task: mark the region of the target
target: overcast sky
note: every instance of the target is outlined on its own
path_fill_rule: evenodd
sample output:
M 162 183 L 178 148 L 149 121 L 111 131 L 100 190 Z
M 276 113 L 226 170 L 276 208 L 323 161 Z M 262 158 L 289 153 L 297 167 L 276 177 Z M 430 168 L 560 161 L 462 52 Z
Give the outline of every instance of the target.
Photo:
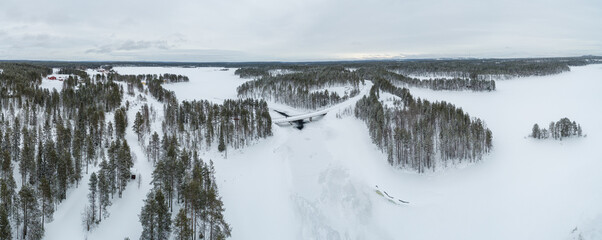
M 402 0 L 395 1 L 341 0 L 326 1 L 314 0 L 299 0 L 295 1 L 277 0 L 257 1 L 245 0 L 157 0 L 0 0 L 0 59 L 57 60 L 191 61 L 294 61 L 319 60 L 454 57 L 522 57 L 602 55 L 602 0 Z

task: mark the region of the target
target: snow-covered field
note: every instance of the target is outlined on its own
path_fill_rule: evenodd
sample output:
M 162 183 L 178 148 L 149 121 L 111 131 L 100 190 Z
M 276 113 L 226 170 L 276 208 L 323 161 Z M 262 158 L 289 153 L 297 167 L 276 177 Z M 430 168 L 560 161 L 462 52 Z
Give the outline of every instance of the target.
M 40 87 L 49 89 L 51 92 L 54 88 L 55 89 L 58 91 L 62 91 L 63 81 L 55 80 L 50 80 L 47 78 L 43 78 L 42 81 L 42 85 L 41 83 Z
M 412 95 L 432 100 L 446 100 L 466 110 L 470 115 L 485 120 L 494 135 L 494 151 L 480 163 L 469 166 L 448 169 L 422 175 L 392 168 L 384 156 L 371 142 L 365 123 L 351 116 L 336 118 L 333 110 L 322 120 L 306 125 L 303 130 L 273 126 L 274 136 L 241 150 L 229 150 L 227 158 L 215 150 L 201 154 L 203 159 L 214 161 L 219 189 L 226 209 L 225 217 L 232 227 L 232 239 L 550 239 L 572 239 L 580 234 L 587 239 L 602 239 L 602 156 L 599 151 L 602 142 L 602 64 L 571 68 L 571 72 L 553 76 L 526 78 L 498 82 L 496 92 L 443 92 L 411 88 Z M 88 239 L 138 239 L 141 229 L 137 216 L 149 185 L 152 170 L 136 143 L 134 134 L 128 129 L 128 140 L 138 160 L 135 167 L 142 172 L 142 185 L 139 189 L 135 183 L 128 185 L 123 199 L 114 201 L 109 209 L 111 216 L 103 221 L 98 228 L 89 234 Z M 190 76 L 190 83 L 168 84 L 168 88 L 175 91 L 179 99 L 206 99 L 217 102 L 236 97 L 236 87 L 245 81 L 234 75 L 232 70 L 224 72 L 216 68 L 115 68 L 120 74 L 172 73 Z M 46 239 L 84 239 L 80 214 L 86 201 L 88 176 L 78 189 L 72 190 L 56 212 L 54 221 L 47 228 Z M 588 137 L 559 141 L 526 139 L 534 122 L 544 126 L 565 116 L 580 123 Z M 395 198 L 408 201 L 410 204 L 394 203 L 376 193 L 376 186 Z M 356 101 L 359 97 L 342 104 L 343 109 Z M 66 228 L 81 229 L 72 234 Z M 138 108 L 129 111 L 130 119 Z
M 222 71 L 223 68 L 213 68 L 209 67 L 189 68 L 153 67 L 115 67 L 114 70 L 120 74 L 163 74 L 167 73 L 184 75 L 189 77 L 190 82 L 165 84 L 164 88 L 175 91 L 179 100 L 205 99 L 217 103 L 221 103 L 226 99 L 233 99 L 237 98 L 236 88 L 243 83 L 252 79 L 242 79 L 234 74 L 235 69 L 228 69 L 228 71 Z

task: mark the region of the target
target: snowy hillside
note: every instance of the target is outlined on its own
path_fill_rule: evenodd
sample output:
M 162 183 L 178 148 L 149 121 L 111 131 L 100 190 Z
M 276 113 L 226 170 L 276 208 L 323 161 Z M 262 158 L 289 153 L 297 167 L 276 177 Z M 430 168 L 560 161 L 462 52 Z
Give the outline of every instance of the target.
M 571 72 L 545 77 L 530 77 L 499 82 L 495 92 L 457 92 L 410 89 L 413 96 L 433 100 L 444 100 L 452 103 L 474 116 L 483 119 L 494 134 L 494 150 L 480 163 L 420 174 L 392 168 L 385 157 L 370 140 L 367 128 L 363 122 L 349 115 L 338 118 L 336 113 L 354 104 L 366 91 L 332 109 L 324 119 L 307 125 L 302 129 L 273 127 L 273 136 L 240 150 L 230 150 L 226 156 L 215 149 L 201 154 L 201 159 L 214 161 L 219 190 L 224 202 L 226 219 L 232 226 L 232 239 L 576 239 L 580 234 L 586 239 L 602 238 L 602 173 L 602 159 L 598 150 L 602 143 L 602 64 L 571 68 Z M 135 166 L 142 174 L 140 188 L 133 182 L 128 185 L 122 199 L 115 200 L 109 208 L 110 216 L 86 236 L 80 217 L 86 201 L 88 175 L 84 176 L 79 188 L 73 189 L 54 214 L 54 221 L 48 224 L 45 239 L 138 239 L 141 231 L 138 215 L 150 186 L 152 167 L 137 144 L 135 135 L 129 126 L 126 136 L 136 157 Z M 220 71 L 216 68 L 158 68 L 120 67 L 115 70 L 121 74 L 175 73 L 190 76 L 190 82 L 164 85 L 168 89 L 175 91 L 178 99 L 207 99 L 214 102 L 236 97 L 236 87 L 247 80 L 238 78 L 231 71 Z M 587 137 L 557 141 L 527 139 L 533 123 L 553 121 L 565 116 L 580 122 Z M 133 105 L 127 114 L 132 120 L 140 105 Z M 393 202 L 383 193 L 410 203 Z M 158 107 L 159 103 L 149 97 L 149 103 Z M 152 129 L 160 130 L 160 122 L 156 122 Z M 128 98 L 132 103 L 137 104 L 135 98 Z M 270 107 L 283 107 L 270 103 Z

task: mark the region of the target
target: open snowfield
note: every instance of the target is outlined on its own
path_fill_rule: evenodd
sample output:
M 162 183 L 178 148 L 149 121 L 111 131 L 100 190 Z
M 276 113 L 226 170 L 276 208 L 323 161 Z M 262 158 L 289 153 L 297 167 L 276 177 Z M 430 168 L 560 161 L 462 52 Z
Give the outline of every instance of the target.
M 48 89 L 51 91 L 54 89 L 58 90 L 56 91 L 62 91 L 63 81 L 55 80 L 50 80 L 47 78 L 43 78 L 40 87 Z
M 253 79 L 242 79 L 233 73 L 237 69 L 228 69 L 228 71 L 222 71 L 223 68 L 204 67 L 194 68 L 148 67 L 115 67 L 114 70 L 120 74 L 163 74 L 167 73 L 184 75 L 189 77 L 190 82 L 186 82 L 165 84 L 164 88 L 177 92 L 178 100 L 182 100 L 205 99 L 217 103 L 221 103 L 226 99 L 233 99 L 237 98 L 236 88 L 243 83 Z
M 393 168 L 387 163 L 386 158 L 371 142 L 366 125 L 352 116 L 337 118 L 335 108 L 322 120 L 306 125 L 303 130 L 273 126 L 274 136 L 241 150 L 228 150 L 227 158 L 215 150 L 200 154 L 205 161 L 214 160 L 220 194 L 224 202 L 226 220 L 232 225 L 232 239 L 543 239 L 572 239 L 580 233 L 586 239 L 602 239 L 602 123 L 602 64 L 572 68 L 571 72 L 545 77 L 523 78 L 496 82 L 497 92 L 443 92 L 411 88 L 412 95 L 432 100 L 445 100 L 484 120 L 494 134 L 494 150 L 480 163 L 468 166 L 445 169 L 422 175 Z M 126 137 L 137 160 L 134 165 L 143 175 L 140 189 L 134 181 L 128 185 L 123 198 L 115 200 L 109 208 L 111 215 L 88 235 L 88 239 L 138 239 L 141 229 L 137 216 L 150 185 L 152 165 L 147 162 L 132 133 L 131 120 Z M 190 83 L 168 84 L 167 88 L 175 91 L 179 99 L 207 99 L 215 102 L 236 97 L 236 87 L 246 81 L 233 74 L 234 70 L 220 72 L 218 68 L 129 68 L 115 68 L 120 74 L 163 73 L 183 74 L 190 77 Z M 45 235 L 45 239 L 81 239 L 85 236 L 80 215 L 86 203 L 88 174 L 78 188 L 70 190 L 67 200 L 60 205 Z M 565 116 L 580 123 L 587 137 L 560 141 L 526 139 L 534 122 L 546 127 L 550 121 L 556 121 Z M 376 193 L 377 184 L 379 190 L 410 204 L 392 202 Z M 340 105 L 341 110 L 353 104 L 366 92 L 362 91 L 360 95 Z M 135 106 L 128 112 L 130 120 L 140 106 Z M 160 131 L 160 122 L 153 127 Z

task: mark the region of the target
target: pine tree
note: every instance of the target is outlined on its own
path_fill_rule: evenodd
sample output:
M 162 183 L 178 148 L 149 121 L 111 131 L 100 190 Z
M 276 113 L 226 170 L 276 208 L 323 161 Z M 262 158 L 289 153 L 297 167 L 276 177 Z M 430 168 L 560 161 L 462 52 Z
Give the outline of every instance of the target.
M 147 196 L 147 198 L 139 216 L 143 229 L 140 239 L 145 240 L 164 240 L 168 239 L 171 228 L 171 220 L 167 204 L 160 189 L 155 192 L 151 191 Z
M 11 240 L 12 238 L 12 234 L 11 225 L 8 216 L 8 211 L 6 207 L 2 206 L 0 206 L 0 240 Z
M 0 168 L 0 178 L 1 176 L 3 180 L 4 179 L 8 178 L 8 176 L 12 176 L 12 166 L 11 155 L 9 151 L 8 150 L 4 150 L 3 152 L 2 150 L 2 156 Z
M 42 200 L 42 229 L 44 226 L 45 222 L 50 221 L 52 221 L 53 214 L 54 212 L 54 208 L 52 190 L 48 181 L 46 178 L 41 179 L 40 188 Z
M 125 134 L 125 132 L 127 125 L 127 117 L 125 116 L 126 112 L 123 108 L 120 108 L 115 111 L 114 119 L 115 123 L 115 131 L 117 138 L 123 138 Z
M 35 148 L 35 142 L 31 138 L 29 133 L 25 127 L 23 130 L 23 136 L 24 138 L 21 156 L 21 160 L 19 164 L 19 170 L 21 174 L 22 178 L 22 182 L 25 183 L 27 178 L 28 174 L 32 174 L 35 169 L 35 161 L 34 150 L 35 150 L 32 146 L 33 143 Z
M 152 136 L 148 145 L 148 153 L 150 157 L 148 158 L 153 160 L 153 163 L 156 163 L 159 158 L 160 152 L 160 142 L 159 135 L 156 133 L 158 132 L 154 132 Z
M 98 178 L 98 199 L 99 207 L 98 205 L 99 212 L 98 217 L 99 221 L 106 217 L 108 217 L 108 213 L 106 210 L 107 207 L 111 205 L 110 198 L 109 199 L 110 193 L 110 187 L 106 172 L 103 166 L 107 164 L 106 161 L 102 161 L 104 162 L 101 162 L 101 170 L 99 171 Z
M 538 124 L 534 124 L 532 131 L 531 137 L 540 139 L 541 137 L 541 132 L 539 127 Z
M 121 198 L 122 193 L 126 186 L 129 179 L 130 179 L 131 175 L 130 169 L 133 165 L 132 157 L 129 146 L 125 140 L 119 149 L 117 156 L 117 168 L 119 180 L 118 189 L 119 187 L 119 195 Z
M 153 172 L 153 178 L 152 182 L 155 186 L 160 189 L 167 194 L 168 204 L 171 208 L 172 206 L 173 193 L 175 189 L 175 184 L 176 174 L 178 170 L 178 154 L 174 143 L 167 143 L 167 151 L 164 157 L 158 162 L 154 171 Z M 165 139 L 166 142 L 170 140 Z
M 19 197 L 21 208 L 21 213 L 23 224 L 22 233 L 23 239 L 38 240 L 42 238 L 44 232 L 40 222 L 41 218 L 37 200 L 35 195 L 35 191 L 30 187 L 28 185 L 24 185 L 21 189 L 19 193 Z
M 224 132 L 223 128 L 224 128 L 223 124 L 221 128 L 220 126 L 219 139 L 218 150 L 219 152 L 223 152 L 226 148 L 224 138 Z
M 82 131 L 78 128 L 76 128 L 75 132 L 74 130 L 74 135 L 72 139 L 73 143 L 72 144 L 72 154 L 74 161 L 74 178 L 77 186 L 82 177 L 82 170 L 83 166 L 82 159 L 82 143 L 84 139 Z
M 191 227 L 191 220 L 187 216 L 186 210 L 182 208 L 178 213 L 175 218 L 174 221 L 174 230 L 175 238 L 179 240 L 188 240 L 192 238 L 193 234 Z
M 134 131 L 137 135 L 138 136 L 138 140 L 140 141 L 144 133 L 144 127 L 145 127 L 143 118 L 141 113 L 137 111 L 134 122 L 132 127 Z
M 95 172 L 93 172 L 90 177 L 89 184 L 89 191 L 88 195 L 90 212 L 92 213 L 91 217 L 91 221 L 93 222 L 97 222 L 96 217 L 96 211 L 97 203 L 96 205 L 97 191 L 97 187 L 98 181 L 97 176 Z
M 140 237 L 141 240 L 156 240 L 155 234 L 155 230 L 157 223 L 156 217 L 154 213 L 157 207 L 154 198 L 155 193 L 151 191 L 147 196 L 147 199 L 145 200 L 145 204 L 142 208 L 139 217 L 143 229 L 142 233 Z
M 168 205 L 164 197 L 164 196 L 159 189 L 155 196 L 155 200 L 157 208 L 156 207 L 157 225 L 157 240 L 164 240 L 168 239 L 170 234 L 171 228 L 171 216 Z
M 92 139 L 92 138 L 89 134 L 86 138 L 86 175 L 88 172 L 89 164 L 93 163 L 96 157 L 94 145 Z
M 9 178 L 10 179 L 0 179 L 0 207 L 4 207 L 7 209 L 12 209 L 13 205 L 13 198 L 15 194 L 16 183 Z

